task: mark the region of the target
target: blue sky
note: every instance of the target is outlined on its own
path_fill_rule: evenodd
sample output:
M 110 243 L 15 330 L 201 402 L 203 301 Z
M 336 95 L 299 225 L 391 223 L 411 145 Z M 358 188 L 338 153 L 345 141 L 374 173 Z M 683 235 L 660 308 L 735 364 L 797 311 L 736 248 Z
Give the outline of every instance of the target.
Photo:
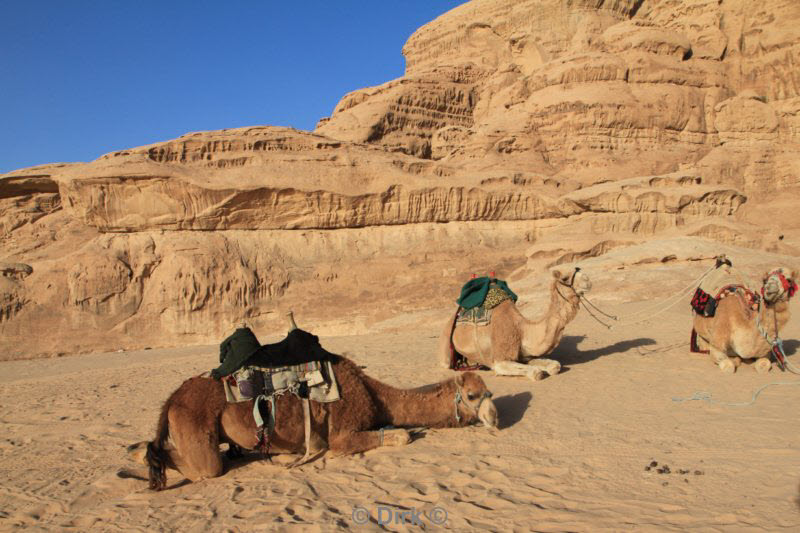
M 405 63 L 400 49 L 414 30 L 460 4 L 465 0 L 370 0 L 222 1 L 7 0 L 0 5 L 0 172 L 51 162 L 89 161 L 111 151 L 171 139 L 187 132 L 266 124 L 312 130 L 320 117 L 328 116 L 343 94 L 359 88 L 376 85 L 403 75 Z

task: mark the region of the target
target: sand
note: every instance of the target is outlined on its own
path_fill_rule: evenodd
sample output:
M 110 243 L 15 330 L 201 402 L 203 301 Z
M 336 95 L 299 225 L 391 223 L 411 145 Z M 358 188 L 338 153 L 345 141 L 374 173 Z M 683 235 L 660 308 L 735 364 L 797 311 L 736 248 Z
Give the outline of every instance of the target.
M 229 464 L 222 478 L 184 484 L 180 475 L 171 471 L 168 490 L 152 493 L 140 479 L 119 477 L 120 469 L 135 469 L 124 448 L 132 443 L 152 437 L 160 405 L 185 378 L 213 367 L 217 357 L 215 346 L 113 353 L 0 363 L 0 530 L 210 530 L 214 531 L 404 529 L 397 519 L 419 520 L 425 528 L 553 531 L 640 530 L 775 531 L 800 529 L 800 422 L 795 411 L 800 395 L 800 377 L 774 370 L 763 376 L 744 366 L 733 376 L 722 374 L 706 357 L 687 353 L 691 316 L 679 305 L 652 322 L 608 331 L 581 311 L 553 356 L 564 364 L 563 373 L 539 382 L 481 373 L 494 394 L 500 417 L 500 428 L 425 430 L 410 445 L 345 457 L 327 457 L 291 471 L 252 455 Z M 416 336 L 400 333 L 321 338 L 323 345 L 362 364 L 370 374 L 397 386 L 416 386 L 446 378 L 448 371 L 433 368 L 431 361 L 439 328 L 431 325 Z M 739 407 L 699 400 L 678 401 L 704 391 L 716 402 L 749 402 L 758 389 L 764 387 L 754 403 Z M 800 342 L 786 341 L 791 360 L 800 367 Z M 796 318 L 783 333 L 787 339 L 800 337 Z M 373 520 L 360 526 L 362 507 Z M 391 512 L 408 512 L 384 525 Z M 624 307 L 599 300 L 614 311 Z

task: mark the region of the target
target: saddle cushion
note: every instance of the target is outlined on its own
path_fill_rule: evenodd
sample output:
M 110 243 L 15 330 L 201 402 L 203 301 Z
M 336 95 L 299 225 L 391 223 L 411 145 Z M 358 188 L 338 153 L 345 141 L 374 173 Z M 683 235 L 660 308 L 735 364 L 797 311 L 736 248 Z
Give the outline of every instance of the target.
M 489 292 L 490 287 L 493 286 L 505 292 L 513 301 L 517 302 L 517 296 L 508 286 L 505 281 L 487 277 L 483 277 L 469 280 L 462 288 L 461 294 L 457 302 L 459 306 L 465 309 L 469 309 L 483 305 Z

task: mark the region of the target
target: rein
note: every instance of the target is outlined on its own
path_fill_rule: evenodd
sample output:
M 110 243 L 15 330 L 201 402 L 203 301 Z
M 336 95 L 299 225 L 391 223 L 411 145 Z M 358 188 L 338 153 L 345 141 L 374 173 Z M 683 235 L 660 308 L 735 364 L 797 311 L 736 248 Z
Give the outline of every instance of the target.
M 586 303 L 598 312 L 617 321 L 617 317 L 608 314 L 599 309 L 593 304 L 583 295 L 577 292 L 574 287 L 574 283 L 577 273 L 581 270 L 580 267 L 576 267 L 568 284 L 560 280 L 557 280 L 556 291 L 561 298 L 568 302 L 570 302 L 568 298 L 562 294 L 558 287 L 559 284 L 572 290 L 575 295 L 578 299 L 580 305 L 582 305 L 588 314 L 596 321 L 608 329 L 612 329 L 612 326 L 605 323 L 594 314 L 589 308 Z
M 615 326 L 620 327 L 634 325 L 650 321 L 655 317 L 667 311 L 683 300 L 687 294 L 695 289 L 699 283 L 710 273 L 718 267 L 715 265 L 706 270 L 701 276 L 689 284 L 685 288 L 655 305 L 625 316 L 620 317 L 606 313 L 582 295 L 578 295 L 588 314 L 598 322 L 610 330 Z M 592 313 L 589 309 L 590 306 L 599 313 L 618 323 L 615 324 L 606 324 Z M 627 320 L 642 315 L 646 315 L 645 318 L 632 321 Z M 653 310 L 658 310 L 654 313 L 648 313 Z

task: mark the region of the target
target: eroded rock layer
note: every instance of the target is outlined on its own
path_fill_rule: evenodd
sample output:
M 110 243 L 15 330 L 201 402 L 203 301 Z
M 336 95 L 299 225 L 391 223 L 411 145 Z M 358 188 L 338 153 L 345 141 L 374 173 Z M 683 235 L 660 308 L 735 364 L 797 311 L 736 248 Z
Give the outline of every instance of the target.
M 779 254 L 796 263 L 800 252 L 800 223 L 795 202 L 800 186 L 800 4 L 791 0 L 766 0 L 756 3 L 721 0 L 472 0 L 418 29 L 405 44 L 406 72 L 404 77 L 347 94 L 313 132 L 262 126 L 187 134 L 175 140 L 113 152 L 87 164 L 56 164 L 15 171 L 0 177 L 0 358 L 218 341 L 236 321 L 246 317 L 260 331 L 283 331 L 283 313 L 292 308 L 304 326 L 341 334 L 395 326 L 411 311 L 448 308 L 469 274 L 489 272 L 523 281 L 550 267 L 610 253 L 625 258 L 624 249 L 658 237 L 710 243 Z

